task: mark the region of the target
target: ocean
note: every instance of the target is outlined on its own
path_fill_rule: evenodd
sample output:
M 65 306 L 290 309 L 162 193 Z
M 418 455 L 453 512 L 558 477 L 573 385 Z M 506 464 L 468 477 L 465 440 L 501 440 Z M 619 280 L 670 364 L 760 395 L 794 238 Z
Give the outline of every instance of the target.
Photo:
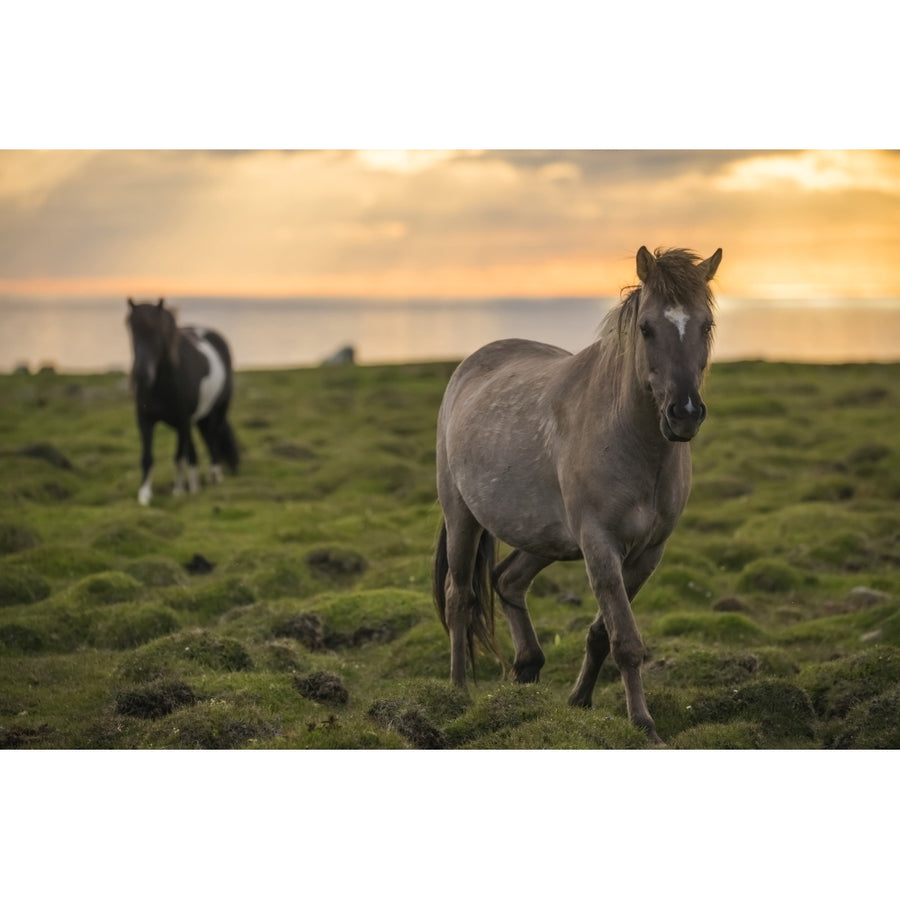
M 600 320 L 618 299 L 555 298 L 551 299 L 449 300 L 255 299 L 182 298 L 170 301 L 181 323 L 203 325 L 222 331 L 231 345 L 236 368 L 244 370 L 316 366 L 344 346 L 353 346 L 357 364 L 371 364 L 460 359 L 491 340 L 512 337 L 540 340 L 576 352 L 594 341 Z M 819 363 L 900 361 L 900 300 L 862 301 L 851 304 L 801 302 L 790 304 L 720 298 L 713 360 L 757 359 Z M 28 299 L 0 297 L 0 372 L 9 372 L 23 365 L 34 371 L 45 364 L 66 373 L 105 372 L 130 368 L 131 352 L 125 321 L 127 309 L 125 299 Z

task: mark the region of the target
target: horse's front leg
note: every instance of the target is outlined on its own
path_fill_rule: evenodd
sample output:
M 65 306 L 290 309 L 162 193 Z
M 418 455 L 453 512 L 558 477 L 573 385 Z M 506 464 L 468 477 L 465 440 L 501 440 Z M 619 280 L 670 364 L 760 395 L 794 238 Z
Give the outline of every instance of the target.
M 640 671 L 644 653 L 644 647 L 631 609 L 629 593 L 626 587 L 621 558 L 610 542 L 602 538 L 587 539 L 582 542 L 590 582 L 600 608 L 597 618 L 589 629 L 583 665 L 574 689 L 569 699 L 571 705 L 589 707 L 601 663 L 610 650 L 622 677 L 626 695 L 626 704 L 630 721 L 647 732 L 652 741 L 660 742 L 653 720 L 647 707 Z
M 138 423 L 142 446 L 141 464 L 142 474 L 142 479 L 138 494 L 138 503 L 143 506 L 149 505 L 152 498 L 153 455 L 152 446 L 154 422 L 144 418 L 140 418 Z

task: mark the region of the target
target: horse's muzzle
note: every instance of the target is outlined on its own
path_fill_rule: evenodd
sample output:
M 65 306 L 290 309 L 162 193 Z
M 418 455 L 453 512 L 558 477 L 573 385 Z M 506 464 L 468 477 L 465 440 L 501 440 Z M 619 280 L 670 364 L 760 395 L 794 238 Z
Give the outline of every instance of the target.
M 661 417 L 661 431 L 668 440 L 675 442 L 686 442 L 691 440 L 695 437 L 707 415 L 707 408 L 697 397 L 696 405 L 690 397 L 687 404 L 672 403 L 668 405 Z

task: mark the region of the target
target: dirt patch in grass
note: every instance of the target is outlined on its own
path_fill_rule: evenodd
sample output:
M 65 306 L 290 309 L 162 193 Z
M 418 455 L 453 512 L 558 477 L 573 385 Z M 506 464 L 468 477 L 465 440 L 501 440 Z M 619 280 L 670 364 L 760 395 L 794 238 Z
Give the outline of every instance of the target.
M 360 575 L 368 568 L 368 563 L 362 555 L 353 550 L 342 548 L 328 547 L 314 550 L 308 553 L 306 557 L 307 564 L 320 576 L 332 579 L 347 579 Z
M 325 631 L 321 618 L 315 614 L 307 612 L 301 612 L 291 615 L 281 615 L 272 622 L 271 632 L 274 637 L 289 638 L 296 640 L 309 650 L 316 652 L 325 649 Z
M 115 709 L 121 715 L 152 719 L 167 715 L 176 709 L 196 702 L 196 694 L 187 683 L 176 679 L 161 678 L 147 683 L 121 689 L 115 694 Z
M 448 745 L 446 735 L 431 722 L 423 709 L 402 700 L 385 700 L 377 700 L 368 710 L 368 716 L 384 728 L 395 731 L 405 738 L 412 746 L 421 749 L 445 749 Z
M 299 693 L 304 697 L 313 701 L 330 705 L 344 705 L 348 702 L 349 694 L 341 678 L 335 674 L 325 671 L 317 671 L 305 676 L 295 676 L 294 684 Z

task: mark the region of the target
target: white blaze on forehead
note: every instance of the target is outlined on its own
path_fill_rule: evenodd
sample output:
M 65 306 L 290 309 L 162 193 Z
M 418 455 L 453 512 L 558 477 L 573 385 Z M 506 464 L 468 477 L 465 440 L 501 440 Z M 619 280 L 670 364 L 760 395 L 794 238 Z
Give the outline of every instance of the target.
M 680 338 L 683 342 L 685 335 L 685 331 L 687 323 L 691 316 L 686 312 L 682 306 L 676 305 L 665 310 L 664 317 L 675 325 L 678 330 Z

